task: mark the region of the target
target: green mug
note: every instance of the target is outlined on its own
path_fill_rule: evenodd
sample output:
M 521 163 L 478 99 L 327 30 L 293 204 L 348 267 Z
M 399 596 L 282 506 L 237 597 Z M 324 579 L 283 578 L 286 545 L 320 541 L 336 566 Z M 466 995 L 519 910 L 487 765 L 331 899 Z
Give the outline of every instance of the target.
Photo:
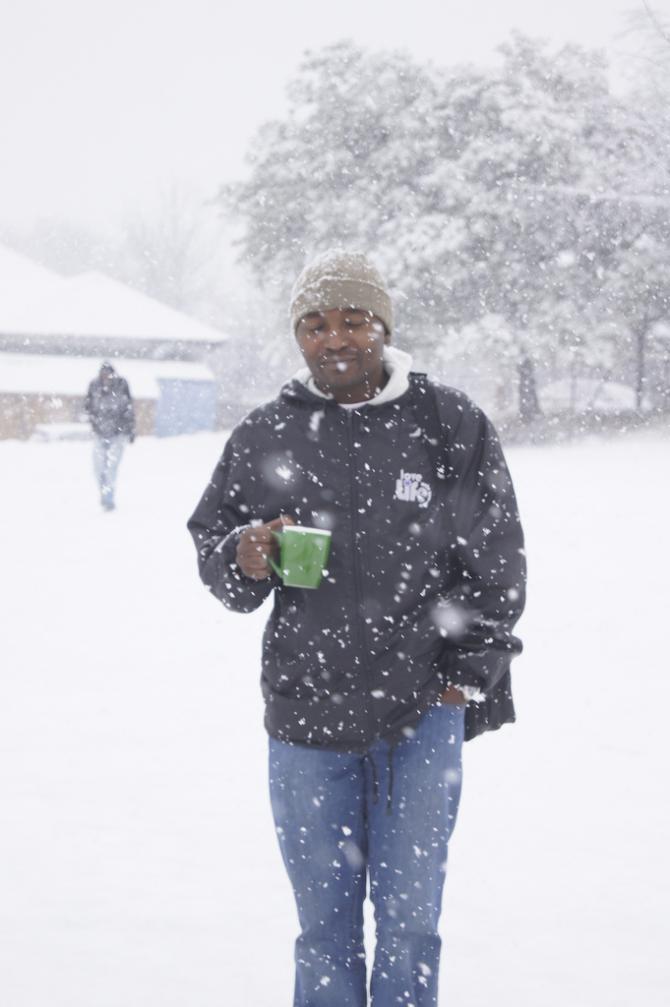
M 279 565 L 269 556 L 268 562 L 277 575 L 281 578 L 285 586 L 306 589 L 315 589 L 319 587 L 329 554 L 331 539 L 331 531 L 296 525 L 285 525 L 281 532 L 272 532 L 279 544 L 280 559 Z

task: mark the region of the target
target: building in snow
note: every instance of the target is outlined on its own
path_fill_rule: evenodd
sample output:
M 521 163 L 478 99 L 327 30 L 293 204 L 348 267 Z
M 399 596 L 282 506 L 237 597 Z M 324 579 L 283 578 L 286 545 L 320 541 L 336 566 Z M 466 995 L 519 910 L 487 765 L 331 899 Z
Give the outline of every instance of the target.
M 44 424 L 77 422 L 88 383 L 95 376 L 103 359 L 109 359 L 129 381 L 133 395 L 139 401 L 140 432 L 164 435 L 219 428 L 241 414 L 247 405 L 222 398 L 226 361 L 233 346 L 227 335 L 96 271 L 64 278 L 0 244 L 0 437 L 27 437 Z
M 225 334 L 101 273 L 91 272 L 63 278 L 0 245 L 0 337 L 3 349 L 23 353 L 50 353 L 93 356 L 166 359 L 199 360 L 229 340 Z

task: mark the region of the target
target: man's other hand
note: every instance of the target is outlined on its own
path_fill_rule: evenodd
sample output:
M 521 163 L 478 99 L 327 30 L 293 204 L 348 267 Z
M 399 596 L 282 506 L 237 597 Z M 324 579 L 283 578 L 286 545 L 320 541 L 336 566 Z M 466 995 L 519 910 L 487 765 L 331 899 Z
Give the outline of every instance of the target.
M 441 702 L 446 704 L 465 705 L 466 701 L 464 694 L 458 687 L 451 685 L 441 694 Z

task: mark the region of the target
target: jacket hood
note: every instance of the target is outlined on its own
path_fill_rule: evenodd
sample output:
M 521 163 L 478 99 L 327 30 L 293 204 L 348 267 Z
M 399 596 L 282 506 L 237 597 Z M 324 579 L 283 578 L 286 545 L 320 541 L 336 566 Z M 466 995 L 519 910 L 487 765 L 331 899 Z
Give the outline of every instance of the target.
M 412 365 L 412 358 L 410 354 L 395 347 L 389 345 L 384 348 L 383 362 L 385 370 L 389 377 L 387 384 L 378 395 L 371 399 L 360 403 L 361 406 L 378 406 L 395 400 L 407 392 L 409 385 L 409 376 Z M 304 389 L 319 400 L 334 401 L 332 395 L 323 393 L 317 386 L 310 371 L 307 367 L 303 367 L 294 376 L 293 380 L 290 384 L 294 393 L 299 393 Z

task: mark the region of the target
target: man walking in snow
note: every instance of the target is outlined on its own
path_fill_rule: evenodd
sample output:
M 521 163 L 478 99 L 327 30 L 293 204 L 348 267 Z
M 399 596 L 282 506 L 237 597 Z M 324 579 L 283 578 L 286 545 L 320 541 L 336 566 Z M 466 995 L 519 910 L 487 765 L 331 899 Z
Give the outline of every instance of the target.
M 509 665 L 522 646 L 512 632 L 526 596 L 523 540 L 513 488 L 496 434 L 487 418 L 463 394 L 412 372 L 410 355 L 392 347 L 393 307 L 381 276 L 364 255 L 334 249 L 317 259 L 298 276 L 291 299 L 291 325 L 306 365 L 273 401 L 253 411 L 233 432 L 189 525 L 196 546 L 201 578 L 216 597 L 235 612 L 251 612 L 273 593 L 274 601 L 264 635 L 262 685 L 269 742 L 270 796 L 280 846 L 296 899 L 301 930 L 295 948 L 296 975 L 294 1007 L 364 1007 L 367 1001 L 363 914 L 367 877 L 376 920 L 376 947 L 369 986 L 373 1007 L 436 1006 L 440 943 L 438 925 L 448 846 L 460 802 L 462 742 L 514 720 Z M 271 564 L 277 560 L 277 532 L 287 523 L 330 530 L 332 546 L 322 584 L 315 590 L 286 587 Z
M 127 381 L 118 374 L 110 363 L 103 362 L 97 378 L 90 382 L 84 405 L 94 433 L 94 470 L 99 487 L 101 504 L 104 509 L 109 511 L 115 508 L 114 492 L 119 464 L 126 444 L 133 442 L 135 434 L 135 420 L 133 404 Z

